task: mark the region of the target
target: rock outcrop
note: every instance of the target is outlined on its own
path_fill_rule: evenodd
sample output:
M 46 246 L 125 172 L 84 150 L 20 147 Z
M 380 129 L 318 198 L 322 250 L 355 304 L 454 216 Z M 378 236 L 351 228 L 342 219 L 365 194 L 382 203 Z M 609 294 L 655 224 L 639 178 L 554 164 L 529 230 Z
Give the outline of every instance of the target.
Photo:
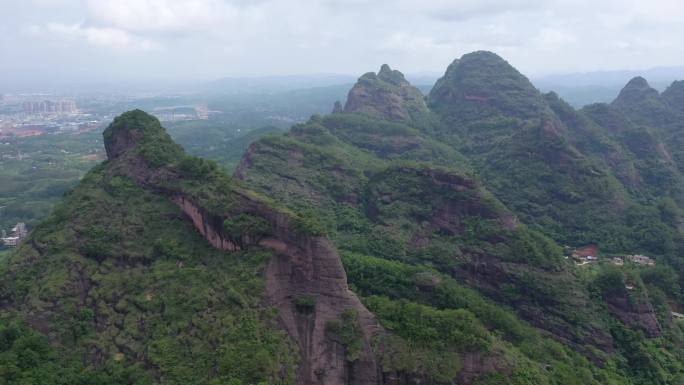
M 427 108 L 420 91 L 409 83 L 401 72 L 392 69 L 385 63 L 377 74 L 370 72 L 363 75 L 349 92 L 344 109 L 345 113 L 360 113 L 383 118 L 387 120 L 408 123 L 420 114 L 427 113 Z
M 272 251 L 273 255 L 264 272 L 266 283 L 266 297 L 268 304 L 277 308 L 280 324 L 297 344 L 300 360 L 296 378 L 297 384 L 376 384 L 379 370 L 370 340 L 382 330 L 374 317 L 348 288 L 345 272 L 338 254 L 329 240 L 324 237 L 305 233 L 293 215 L 276 209 L 247 192 L 234 190 L 225 192 L 225 201 L 231 203 L 226 210 L 211 210 L 203 206 L 201 198 L 174 186 L 173 180 L 180 178 L 181 172 L 172 165 L 153 167 L 148 160 L 138 153 L 136 146 L 146 133 L 124 126 L 119 126 L 114 123 L 105 134 L 107 151 L 111 168 L 133 179 L 143 186 L 166 195 L 177 204 L 211 245 L 221 250 L 234 251 L 242 248 L 259 246 Z M 329 323 L 340 319 L 343 312 L 351 308 L 358 316 L 358 325 L 363 332 L 363 348 L 358 359 L 350 362 L 343 346 L 327 330 Z M 241 216 L 247 216 L 267 223 L 269 231 L 258 234 L 244 234 L 239 241 L 225 230 L 224 221 Z M 156 119 L 135 111 L 135 118 L 144 121 L 170 141 Z M 303 300 L 308 301 L 305 310 L 297 303 Z
M 636 301 L 631 298 L 626 288 L 617 292 L 613 292 L 609 295 L 604 295 L 604 299 L 611 314 L 621 321 L 627 326 L 643 330 L 648 337 L 656 337 L 660 336 L 662 332 L 660 323 L 658 321 L 652 304 L 646 299 L 640 301 Z

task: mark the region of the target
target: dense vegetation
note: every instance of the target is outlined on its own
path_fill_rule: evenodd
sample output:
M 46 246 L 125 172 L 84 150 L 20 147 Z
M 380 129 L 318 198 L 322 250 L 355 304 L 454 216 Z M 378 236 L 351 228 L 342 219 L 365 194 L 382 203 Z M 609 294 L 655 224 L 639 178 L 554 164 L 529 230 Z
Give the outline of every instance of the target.
M 400 73 L 383 66 L 379 74 L 364 74 L 349 95 L 347 109 L 296 124 L 285 135 L 266 135 L 250 145 L 231 179 L 216 162 L 186 155 L 155 120 L 138 110 L 117 118 L 104 135 L 107 142 L 110 156 L 135 137 L 135 147 L 93 169 L 5 263 L 0 272 L 0 363 L 7 383 L 178 383 L 241 384 L 293 382 L 298 358 L 291 339 L 275 325 L 276 312 L 261 301 L 264 288 L 261 270 L 272 254 L 255 245 L 280 230 L 245 203 L 262 204 L 292 224 L 295 239 L 327 235 L 340 251 L 350 286 L 384 329 L 371 344 L 385 374 L 427 383 L 508 384 L 684 384 L 684 324 L 671 313 L 684 307 L 680 275 L 684 266 L 682 232 L 684 145 L 680 83 L 660 95 L 643 79 L 632 80 L 612 105 L 594 105 L 577 112 L 554 94 L 541 95 L 521 74 L 493 53 L 475 52 L 452 63 L 424 102 Z M 352 373 L 365 350 L 360 312 L 349 308 L 325 325 L 325 334 L 341 345 L 348 370 Z M 217 226 L 238 252 L 221 252 L 210 247 L 165 195 L 188 197 L 217 221 Z M 573 248 L 596 243 L 601 261 L 578 267 L 569 255 Z M 309 317 L 319 305 L 313 296 L 292 297 L 291 304 L 301 317 Z M 657 262 L 648 266 L 611 257 L 645 252 Z
M 295 126 L 286 136 L 264 139 L 251 146 L 239 175 L 245 182 L 294 210 L 308 210 L 320 219 L 339 248 L 348 251 L 344 260 L 352 286 L 387 329 L 395 332 L 382 346 L 400 346 L 386 351 L 389 366 L 420 371 L 438 379 L 466 375 L 455 357 L 480 351 L 507 362 L 488 347 L 500 337 L 515 346 L 506 351 L 546 365 L 550 354 L 536 355 L 532 352 L 546 343 L 531 335 L 534 326 L 545 330 L 574 351 L 602 365 L 604 373 L 587 361 L 587 372 L 575 363 L 554 364 L 564 369 L 536 372 L 519 361 L 505 377 L 510 382 L 515 373 L 528 373 L 530 383 L 569 383 L 577 373 L 591 373 L 577 383 L 675 383 L 682 380 L 683 367 L 669 363 L 683 353 L 673 341 L 682 341 L 681 331 L 670 322 L 669 305 L 680 306 L 681 296 L 677 277 L 680 215 L 677 176 L 662 168 L 663 151 L 659 141 L 642 149 L 651 139 L 617 134 L 598 116 L 576 111 L 553 94 L 543 95 L 503 60 L 490 53 L 474 53 L 454 62 L 434 88 L 427 103 L 442 121 L 423 118 L 395 123 L 378 118 L 378 106 L 352 114 L 338 113 Z M 658 259 L 658 268 L 614 267 L 607 263 L 592 269 L 580 269 L 561 255 L 559 244 L 577 246 L 596 242 L 605 253 L 646 253 Z M 358 82 L 372 95 L 372 86 L 380 87 L 379 95 L 394 89 L 377 77 L 365 75 Z M 468 296 L 461 290 L 442 294 L 439 288 L 452 277 L 475 290 Z M 616 291 L 602 290 L 605 275 L 613 269 L 634 279 L 613 280 Z M 450 329 L 467 330 L 476 342 L 438 334 Z M 630 315 L 645 311 L 658 326 L 628 320 Z M 391 273 L 380 264 L 393 263 L 417 270 Z M 464 299 L 473 297 L 499 311 L 485 311 Z M 480 372 L 468 381 L 498 381 Z M 608 106 L 610 115 L 626 116 Z M 457 324 L 440 324 L 442 316 Z M 625 133 L 641 134 L 637 127 Z M 397 352 L 415 352 L 408 357 Z M 373 268 L 360 268 L 366 262 Z
M 1 320 L 6 341 L 1 347 L 8 366 L 7 383 L 31 383 L 32 378 L 46 384 L 79 383 L 164 383 L 168 384 L 213 383 L 250 384 L 280 380 L 291 383 L 296 359 L 286 335 L 274 327 L 274 311 L 261 305 L 263 282 L 259 272 L 271 254 L 259 249 L 232 253 L 216 251 L 206 242 L 183 216 L 178 207 L 163 196 L 142 188 L 134 181 L 116 171 L 118 166 L 130 167 L 130 163 L 109 162 L 93 169 L 50 215 L 32 233 L 29 241 L 1 267 L 0 294 L 3 310 Z M 194 191 L 193 181 L 202 181 L 209 195 L 213 191 L 205 182 L 212 179 L 224 198 L 208 195 L 197 198 L 207 202 L 207 207 L 230 204 L 231 189 L 222 185 L 230 180 L 215 164 L 187 156 L 164 134 L 157 121 L 141 112 L 135 112 L 118 118 L 112 126 L 144 135 L 135 153 L 141 155 L 154 167 L 182 164 L 184 172 L 191 174 L 179 188 Z M 21 324 L 22 319 L 49 336 L 50 342 Z M 110 129 L 104 137 L 117 134 Z M 33 357 L 34 362 L 21 357 Z
M 66 134 L 24 138 L 6 138 L 0 146 L 0 229 L 8 230 L 18 222 L 24 222 L 31 226 L 35 225 L 49 214 L 52 208 L 61 198 L 64 192 L 72 187 L 82 175 L 104 158 L 100 133 L 84 133 L 82 134 Z

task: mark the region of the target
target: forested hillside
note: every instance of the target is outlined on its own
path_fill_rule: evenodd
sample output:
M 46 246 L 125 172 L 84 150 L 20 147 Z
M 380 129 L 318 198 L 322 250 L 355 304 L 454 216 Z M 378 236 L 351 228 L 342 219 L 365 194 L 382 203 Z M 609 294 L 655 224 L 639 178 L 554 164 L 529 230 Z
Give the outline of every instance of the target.
M 678 81 L 661 94 L 640 77 L 630 81 L 612 104 L 594 104 L 577 111 L 553 93 L 543 94 L 506 61 L 491 52 L 474 52 L 454 61 L 426 96 L 388 66 L 362 76 L 330 115 L 316 115 L 286 132 L 263 136 L 248 147 L 231 177 L 214 162 L 190 156 L 172 141 L 156 119 L 137 109 L 119 116 L 103 134 L 108 159 L 93 169 L 0 267 L 0 376 L 9 384 L 398 384 L 684 384 L 684 333 L 681 273 L 684 266 L 682 228 L 684 149 L 684 86 Z

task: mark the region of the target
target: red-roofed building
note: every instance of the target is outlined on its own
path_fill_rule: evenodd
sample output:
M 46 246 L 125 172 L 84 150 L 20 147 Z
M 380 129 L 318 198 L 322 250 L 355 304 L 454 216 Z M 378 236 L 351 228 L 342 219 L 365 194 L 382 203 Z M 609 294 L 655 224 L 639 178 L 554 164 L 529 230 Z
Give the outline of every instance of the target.
M 599 250 L 597 245 L 593 244 L 579 248 L 575 249 L 572 254 L 573 258 L 582 262 L 588 262 L 597 261 L 598 257 Z

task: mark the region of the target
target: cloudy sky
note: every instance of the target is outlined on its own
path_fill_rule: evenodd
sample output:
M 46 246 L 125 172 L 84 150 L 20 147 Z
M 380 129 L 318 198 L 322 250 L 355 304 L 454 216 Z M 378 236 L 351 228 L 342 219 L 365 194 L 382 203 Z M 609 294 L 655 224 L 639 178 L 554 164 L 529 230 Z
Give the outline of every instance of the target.
M 229 76 L 322 73 L 359 74 L 376 68 L 385 62 L 405 72 L 442 72 L 453 59 L 473 50 L 484 49 L 497 52 L 526 74 L 534 76 L 552 73 L 684 65 L 684 2 L 676 0 L 273 0 L 0 0 L 0 82 L 98 80 L 201 80 Z

